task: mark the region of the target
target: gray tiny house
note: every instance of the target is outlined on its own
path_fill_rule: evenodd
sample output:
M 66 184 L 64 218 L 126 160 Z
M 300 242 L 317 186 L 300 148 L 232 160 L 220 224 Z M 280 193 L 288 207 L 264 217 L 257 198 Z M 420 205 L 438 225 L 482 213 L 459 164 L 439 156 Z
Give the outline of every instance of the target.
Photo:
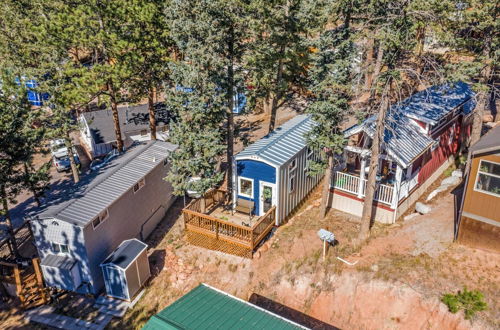
M 168 154 L 174 151 L 177 146 L 161 141 L 150 141 L 133 147 L 100 169 L 88 175 L 75 187 L 70 187 L 60 192 L 60 200 L 52 201 L 49 206 L 34 216 L 30 221 L 36 246 L 40 257 L 44 278 L 48 286 L 83 293 L 97 294 L 105 287 L 100 264 L 125 240 L 135 238 L 143 240 L 153 231 L 175 199 L 172 193 L 172 187 L 164 178 L 169 172 Z
M 131 239 L 123 242 L 101 265 L 104 278 L 107 295 L 111 297 L 129 301 L 133 299 L 150 276 L 150 269 L 147 254 L 147 245 L 136 239 Z

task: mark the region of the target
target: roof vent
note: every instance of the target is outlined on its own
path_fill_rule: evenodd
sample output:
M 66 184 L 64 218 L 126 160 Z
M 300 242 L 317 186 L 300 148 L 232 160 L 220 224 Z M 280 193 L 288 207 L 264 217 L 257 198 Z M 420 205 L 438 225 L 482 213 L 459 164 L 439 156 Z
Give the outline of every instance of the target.
M 154 164 L 156 161 L 156 157 L 152 157 L 154 158 L 152 160 Z

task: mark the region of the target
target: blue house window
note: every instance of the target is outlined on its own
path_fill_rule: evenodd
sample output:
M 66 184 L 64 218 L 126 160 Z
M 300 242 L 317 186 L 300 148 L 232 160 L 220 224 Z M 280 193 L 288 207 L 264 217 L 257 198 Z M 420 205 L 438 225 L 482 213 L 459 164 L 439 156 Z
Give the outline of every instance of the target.
M 239 177 L 238 192 L 239 195 L 244 197 L 253 198 L 253 179 L 241 177 Z

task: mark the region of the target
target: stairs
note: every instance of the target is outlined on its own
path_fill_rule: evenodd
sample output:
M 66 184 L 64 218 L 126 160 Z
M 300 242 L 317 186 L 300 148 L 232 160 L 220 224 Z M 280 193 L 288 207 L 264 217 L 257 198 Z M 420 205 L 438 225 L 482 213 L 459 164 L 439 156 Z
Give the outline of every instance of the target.
M 33 268 L 29 267 L 28 269 L 20 271 L 16 264 L 14 269 L 14 273 L 16 281 L 17 293 L 23 307 L 27 309 L 43 305 L 49 302 L 50 298 L 48 291 L 44 286 L 43 280 L 39 263 L 39 259 L 35 258 L 32 260 Z

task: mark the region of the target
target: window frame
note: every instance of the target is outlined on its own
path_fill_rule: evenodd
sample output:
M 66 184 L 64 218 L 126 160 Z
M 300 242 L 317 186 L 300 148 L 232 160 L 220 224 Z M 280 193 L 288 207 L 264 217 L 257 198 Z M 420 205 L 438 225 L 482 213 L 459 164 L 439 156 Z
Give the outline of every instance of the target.
M 51 241 L 51 249 L 53 253 L 58 254 L 69 254 L 69 248 L 68 244 L 64 244 Z M 64 248 L 67 251 L 63 251 L 63 246 Z M 56 248 L 57 246 L 57 250 Z
M 254 184 L 254 179 L 240 176 L 238 176 L 238 195 L 252 199 L 254 199 L 254 193 L 255 189 Z M 241 180 L 245 180 L 251 182 L 251 191 L 250 195 L 247 194 L 242 192 L 241 187 L 242 187 Z
M 109 216 L 109 212 L 107 208 L 106 209 L 100 212 L 92 221 L 92 226 L 94 230 L 100 226 L 103 222 L 107 220 Z M 98 220 L 97 224 L 95 224 L 96 220 Z
M 476 173 L 476 177 L 474 183 L 473 190 L 482 193 L 490 195 L 496 197 L 500 198 L 500 194 L 484 190 L 477 188 L 477 184 L 479 179 L 480 174 L 491 176 L 500 179 L 500 175 L 484 172 L 481 171 L 482 161 L 487 162 L 500 166 L 500 163 L 488 160 L 480 159 L 479 165 L 477 170 Z
M 307 147 L 306 152 L 306 163 L 304 168 L 304 172 L 307 172 L 309 169 L 311 161 L 315 160 L 314 159 L 314 155 L 315 153 L 313 148 L 309 147 Z
M 146 184 L 145 177 L 144 177 L 140 179 L 133 185 L 133 192 L 134 194 L 140 191 Z M 138 187 L 136 190 L 136 186 Z
M 296 191 L 296 184 L 297 186 L 296 179 L 296 174 L 294 173 L 290 175 L 289 176 L 288 185 L 288 189 L 289 193 L 292 193 Z M 292 180 L 293 182 L 293 187 L 292 184 Z

